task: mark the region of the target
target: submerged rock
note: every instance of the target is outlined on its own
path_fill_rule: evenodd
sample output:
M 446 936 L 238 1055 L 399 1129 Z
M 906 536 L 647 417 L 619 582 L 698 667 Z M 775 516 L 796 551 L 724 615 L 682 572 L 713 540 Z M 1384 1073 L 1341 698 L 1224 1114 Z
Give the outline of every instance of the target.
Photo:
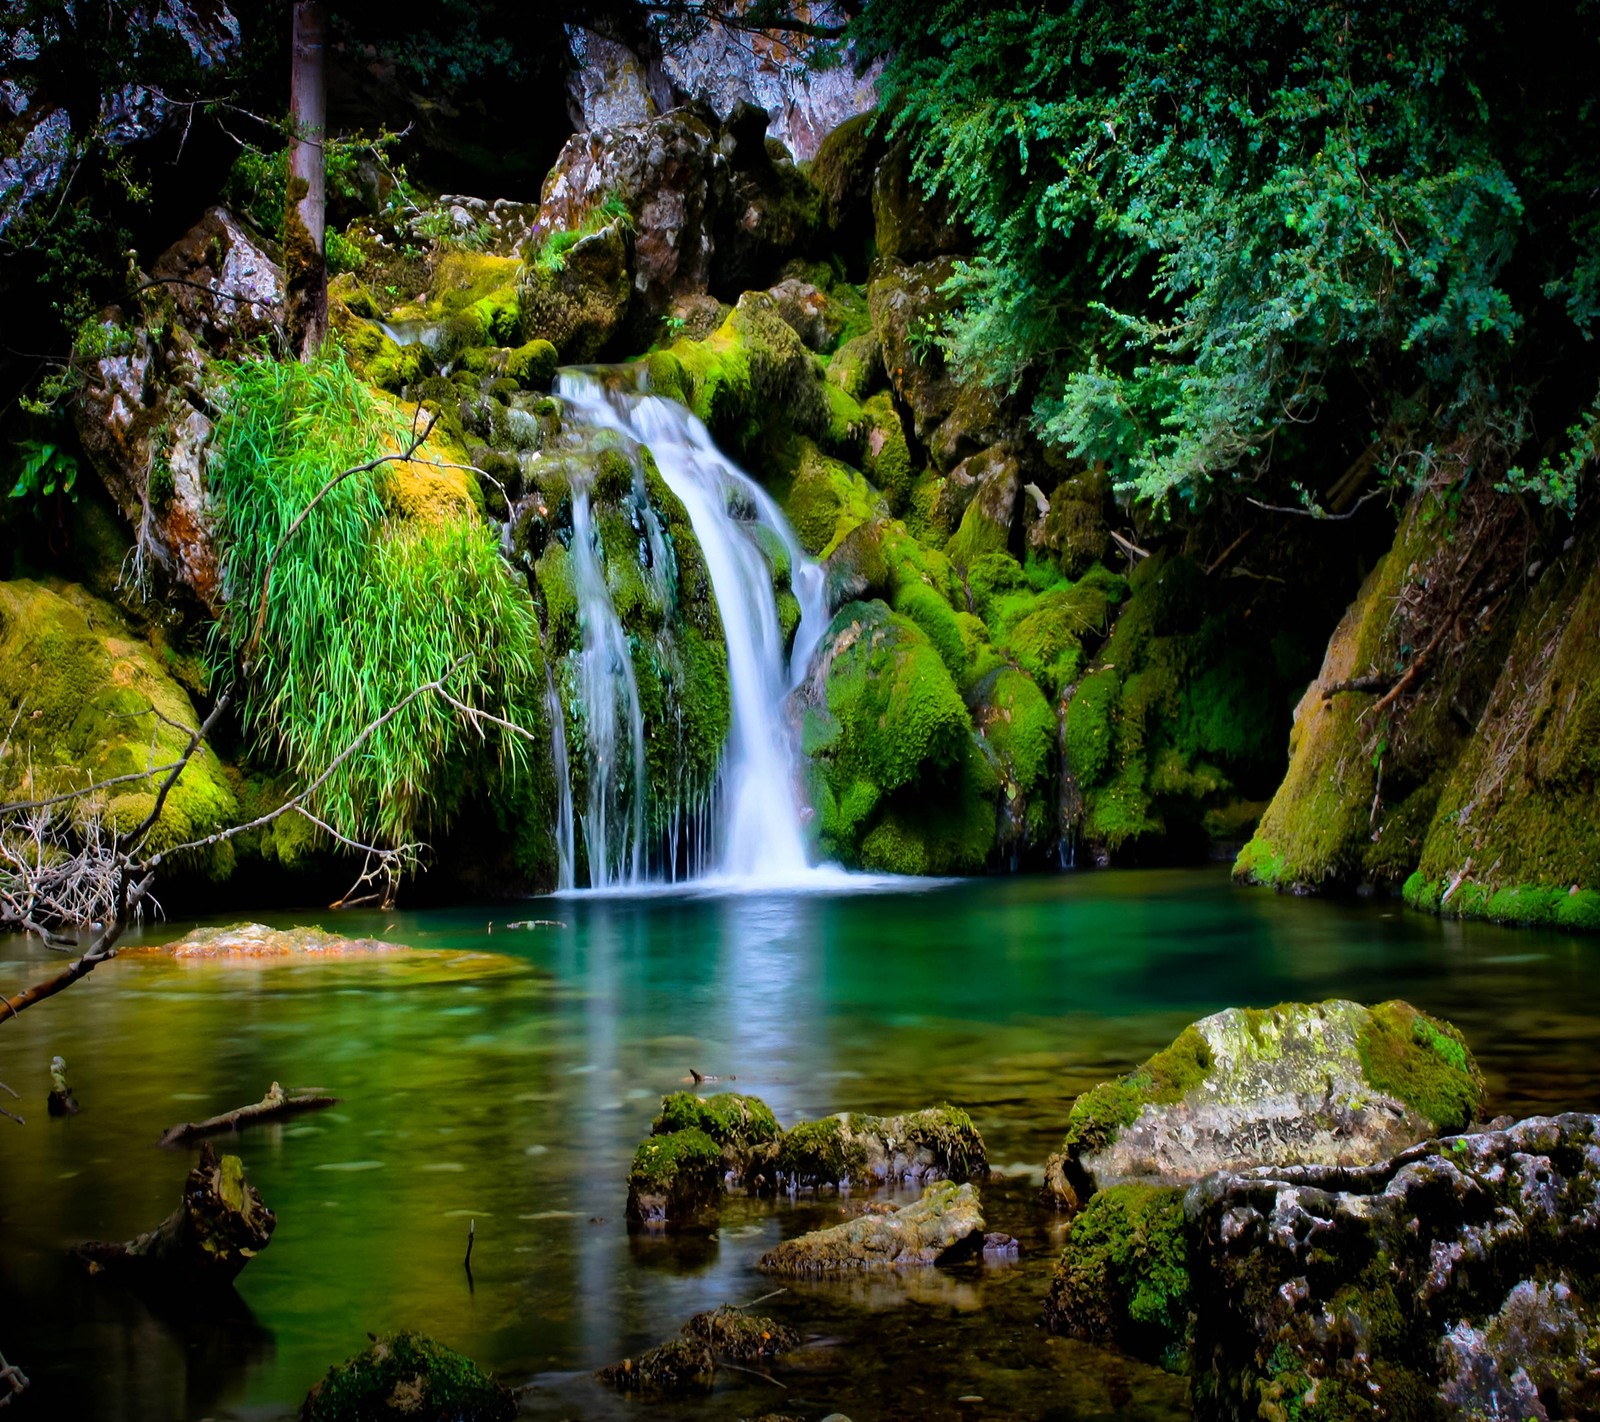
M 1195 1409 L 1200 1419 L 1493 1417 L 1531 1418 L 1592 1416 L 1600 1398 L 1595 1371 L 1595 1298 L 1600 1275 L 1600 1117 L 1573 1114 L 1528 1120 L 1503 1130 L 1428 1142 L 1381 1163 L 1353 1169 L 1317 1166 L 1221 1175 L 1192 1189 L 1184 1206 L 1193 1240 Z
M 418 1422 L 509 1422 L 517 1410 L 515 1397 L 469 1359 L 425 1335 L 406 1331 L 378 1338 L 369 1349 L 346 1362 L 335 1366 L 312 1388 L 301 1410 L 301 1422 L 377 1422 L 390 1418 Z
M 167 945 L 121 949 L 122 955 L 163 954 L 176 959 L 216 959 L 331 958 L 412 952 L 407 946 L 374 939 L 350 937 L 307 926 L 279 929 L 253 923 L 198 929 Z
M 1130 1181 L 1170 1185 L 1189 1184 L 1215 1171 L 1271 1164 L 1350 1166 L 1371 1164 L 1436 1133 L 1466 1128 L 1482 1107 L 1484 1082 L 1458 1030 L 1396 1000 L 1371 1008 L 1336 999 L 1322 1004 L 1286 1004 L 1267 1010 L 1233 1008 L 1201 1020 L 1133 1073 L 1083 1094 L 1073 1106 L 1061 1151 L 1047 1163 L 1046 1198 L 1073 1209 L 1097 1189 Z
M 756 1268 L 767 1273 L 798 1276 L 848 1271 L 929 1265 L 982 1249 L 985 1228 L 975 1187 L 944 1181 L 927 1186 L 921 1200 L 887 1214 L 870 1213 L 785 1242 L 761 1257 Z

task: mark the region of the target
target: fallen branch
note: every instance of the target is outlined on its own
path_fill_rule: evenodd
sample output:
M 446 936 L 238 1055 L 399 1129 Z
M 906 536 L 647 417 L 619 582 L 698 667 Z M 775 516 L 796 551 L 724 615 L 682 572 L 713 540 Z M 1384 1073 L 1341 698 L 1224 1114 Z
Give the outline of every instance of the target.
M 227 1131 L 236 1131 L 247 1125 L 279 1120 L 303 1113 L 327 1108 L 338 1104 L 340 1098 L 320 1095 L 288 1096 L 276 1080 L 261 1101 L 197 1122 L 174 1125 L 164 1132 L 157 1144 L 165 1147 L 186 1144 L 206 1136 Z

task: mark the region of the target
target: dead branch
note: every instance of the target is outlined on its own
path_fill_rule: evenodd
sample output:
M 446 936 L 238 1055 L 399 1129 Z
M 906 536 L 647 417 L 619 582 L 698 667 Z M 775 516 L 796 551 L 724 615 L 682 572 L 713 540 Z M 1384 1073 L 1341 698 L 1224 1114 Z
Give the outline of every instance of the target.
M 29 1380 L 20 1368 L 8 1363 L 3 1354 L 0 1354 L 0 1383 L 6 1390 L 0 1397 L 0 1407 L 8 1406 L 13 1399 L 21 1394 L 29 1385 Z
M 182 1123 L 168 1128 L 157 1143 L 164 1147 L 186 1144 L 206 1136 L 227 1131 L 236 1131 L 247 1125 L 283 1119 L 307 1112 L 329 1108 L 339 1103 L 339 1097 L 305 1094 L 290 1097 L 275 1080 L 261 1101 L 195 1122 Z

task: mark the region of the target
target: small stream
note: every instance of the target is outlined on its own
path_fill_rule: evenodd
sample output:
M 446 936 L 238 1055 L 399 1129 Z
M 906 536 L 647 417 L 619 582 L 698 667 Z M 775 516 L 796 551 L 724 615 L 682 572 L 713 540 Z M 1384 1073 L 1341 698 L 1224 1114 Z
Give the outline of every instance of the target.
M 669 1338 L 694 1311 L 771 1292 L 754 1261 L 780 1238 L 838 1218 L 838 1201 L 732 1201 L 715 1236 L 630 1237 L 623 1220 L 627 1163 L 664 1093 L 685 1086 L 691 1067 L 766 1099 L 785 1123 L 845 1108 L 888 1112 L 951 1100 L 969 1108 L 1005 1178 L 983 1189 L 988 1226 L 1019 1236 L 1024 1255 L 1014 1267 L 916 1271 L 892 1279 L 794 1285 L 762 1305 L 810 1340 L 770 1381 L 727 1371 L 707 1401 L 649 1407 L 651 1417 L 733 1419 L 778 1409 L 804 1417 L 1183 1418 L 1182 1382 L 1109 1352 L 1045 1335 L 1037 1323 L 1060 1226 L 1033 1204 L 1040 1169 L 1079 1090 L 1137 1063 L 1195 1017 L 1227 1005 L 1346 995 L 1369 1001 L 1400 995 L 1463 1026 L 1485 1070 L 1495 1111 L 1600 1109 L 1598 943 L 1554 934 L 1439 923 L 1385 903 L 1331 904 L 1234 889 L 1220 870 L 1109 872 L 882 889 L 878 892 L 575 897 L 480 909 L 338 916 L 337 926 L 441 952 L 313 965 L 191 964 L 123 958 L 0 1030 L 0 1079 L 21 1091 L 25 1128 L 0 1119 L 0 1350 L 35 1380 L 20 1418 L 287 1420 L 326 1366 L 363 1348 L 367 1333 L 416 1326 L 529 1388 L 524 1415 L 599 1419 L 642 1414 L 601 1390 L 588 1371 Z M 340 1095 L 339 1108 L 230 1139 L 280 1223 L 270 1248 L 240 1277 L 238 1309 L 190 1317 L 154 1309 L 117 1286 L 80 1277 L 64 1254 L 74 1240 L 130 1237 L 168 1214 L 192 1155 L 154 1146 L 163 1127 L 257 1099 L 271 1080 Z M 57 962 L 35 944 L 0 939 L 0 985 L 33 980 Z M 48 1060 L 64 1055 L 84 1111 L 67 1121 L 45 1116 Z M 553 918 L 563 926 L 510 931 L 506 919 Z M 469 1222 L 476 1221 L 472 1282 L 461 1268 Z

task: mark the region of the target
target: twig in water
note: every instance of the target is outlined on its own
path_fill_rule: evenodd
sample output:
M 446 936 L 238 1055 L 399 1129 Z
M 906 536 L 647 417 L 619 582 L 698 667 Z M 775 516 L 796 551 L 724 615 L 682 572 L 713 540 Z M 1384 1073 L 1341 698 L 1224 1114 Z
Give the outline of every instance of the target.
M 475 1219 L 469 1221 L 469 1236 L 464 1263 L 464 1267 L 470 1282 L 472 1277 L 471 1260 L 475 1238 Z

